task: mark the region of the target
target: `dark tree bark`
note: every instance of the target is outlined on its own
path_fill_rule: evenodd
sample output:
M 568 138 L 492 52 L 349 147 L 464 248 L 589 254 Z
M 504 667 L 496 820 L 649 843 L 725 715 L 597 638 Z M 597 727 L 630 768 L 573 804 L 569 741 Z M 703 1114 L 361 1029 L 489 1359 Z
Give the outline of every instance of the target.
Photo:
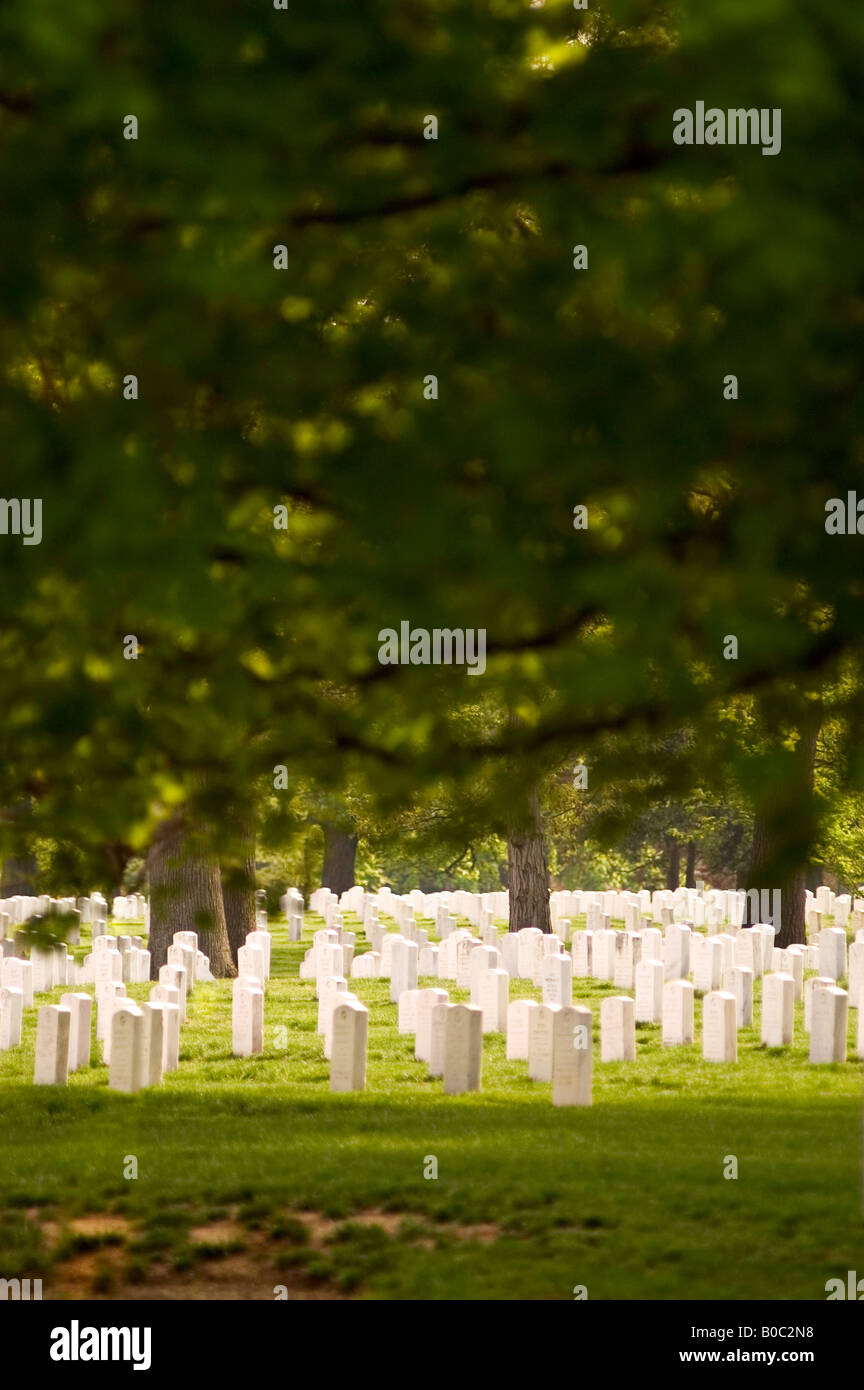
M 247 934 L 256 929 L 255 878 L 255 833 L 247 826 L 242 837 L 242 844 L 238 845 L 238 858 L 230 860 L 223 858 L 221 869 L 222 894 L 229 945 L 233 962 L 237 965 L 237 952 L 244 943 Z
M 324 835 L 324 857 L 322 869 L 322 886 L 330 889 L 338 895 L 349 890 L 355 884 L 355 865 L 358 836 L 350 834 L 339 827 L 322 821 L 321 825 Z
M 690 888 L 696 888 L 695 866 L 696 860 L 696 846 L 694 840 L 689 840 L 687 846 L 686 866 L 685 875 L 685 887 Z
M 162 823 L 155 834 L 148 857 L 148 874 L 150 889 L 150 924 L 151 978 L 158 978 L 159 967 L 166 963 L 168 949 L 176 930 L 193 930 L 198 932 L 200 949 L 209 957 L 211 971 L 216 978 L 235 976 L 237 972 L 231 957 L 226 924 L 219 867 L 212 855 L 203 847 L 200 828 L 192 829 L 179 814 Z
M 509 931 L 517 931 L 526 927 L 536 927 L 546 933 L 551 933 L 548 857 L 546 841 L 543 831 L 538 792 L 535 788 L 530 794 L 522 818 L 510 827 L 508 834 L 508 881 L 510 914 Z
M 113 897 L 124 894 L 123 879 L 127 865 L 132 857 L 132 851 L 131 847 L 120 842 L 111 842 L 105 844 L 102 849 L 102 856 L 108 867 L 111 884 L 111 889 L 107 896 L 110 904 Z
M 305 902 L 308 903 L 312 892 L 318 885 L 317 860 L 318 846 L 317 842 L 318 838 L 311 829 L 305 836 L 303 848 L 302 882 L 299 886 Z
M 670 837 L 667 841 L 667 860 L 666 889 L 675 891 L 680 885 L 680 845 L 678 840 Z
M 0 897 L 6 898 L 17 896 L 36 896 L 37 860 L 31 852 L 4 859 L 0 881 Z
M 782 768 L 769 782 L 755 809 L 752 852 L 745 889 L 767 894 L 773 904 L 775 893 L 779 893 L 780 918 L 775 944 L 782 949 L 793 944 L 806 944 L 805 896 L 810 868 L 810 849 L 813 841 L 815 812 L 813 793 L 815 756 L 819 725 L 818 715 L 812 710 L 796 747 L 785 756 Z M 745 921 L 755 921 L 748 898 Z
M 28 798 L 4 809 L 0 814 L 0 819 L 13 829 L 14 833 L 10 847 L 11 853 L 4 859 L 0 876 L 0 897 L 24 896 L 35 896 L 38 867 L 36 857 L 28 848 L 28 826 L 32 808 Z

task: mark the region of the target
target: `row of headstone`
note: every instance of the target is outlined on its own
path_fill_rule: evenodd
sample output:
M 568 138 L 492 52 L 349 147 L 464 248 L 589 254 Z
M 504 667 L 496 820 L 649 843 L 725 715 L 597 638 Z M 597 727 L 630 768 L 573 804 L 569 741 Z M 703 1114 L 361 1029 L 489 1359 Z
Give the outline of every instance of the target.
M 96 1005 L 96 1038 L 109 1071 L 109 1088 L 129 1093 L 160 1083 L 165 1073 L 178 1069 L 180 1028 L 186 1016 L 187 999 L 198 980 L 213 979 L 206 956 L 198 949 L 198 935 L 192 931 L 175 932 L 157 983 L 151 988 L 149 1000 L 139 1005 L 129 998 L 119 965 L 123 955 L 137 950 L 130 942 L 126 953 L 119 950 L 113 938 L 97 938 L 93 955 L 99 964 L 94 981 Z M 71 1071 L 91 1064 L 91 1025 L 93 996 L 82 992 L 63 994 L 58 1005 L 42 1005 L 38 1010 L 34 1072 L 34 1084 L 65 1084 Z M 5 1036 L 7 996 L 0 990 L 0 1037 Z M 23 1005 L 23 990 L 5 992 L 17 995 Z
M 356 884 L 337 898 L 331 889 L 321 888 L 311 894 L 309 904 L 310 910 L 326 918 L 328 906 L 334 906 L 344 912 L 350 912 L 365 923 L 371 907 L 377 915 L 392 918 L 400 929 L 420 917 L 437 922 L 441 919 L 464 917 L 475 927 L 482 928 L 495 922 L 509 920 L 508 894 L 502 891 L 477 894 L 466 891 L 424 893 L 416 889 L 405 895 L 396 894 L 386 885 L 373 894 Z
M 483 1033 L 499 1031 L 507 1036 L 507 1057 L 526 1056 L 531 1077 L 553 1081 L 554 1037 L 569 1039 L 560 1066 L 569 1068 L 573 1099 L 556 1103 L 590 1103 L 590 1010 L 578 1029 L 571 1019 L 573 967 L 634 990 L 637 997 L 619 996 L 602 1001 L 600 1024 L 601 1061 L 629 1061 L 635 1058 L 635 1022 L 661 1022 L 665 1045 L 693 1043 L 695 990 L 704 993 L 702 1049 L 706 1061 L 734 1061 L 737 1057 L 737 1030 L 753 1023 L 753 979 L 765 976 L 762 1025 L 764 1045 L 786 1045 L 791 1039 L 788 1002 L 804 996 L 804 969 L 819 964 L 805 947 L 779 951 L 773 946 L 774 928 L 766 923 L 732 932 L 698 932 L 666 901 L 648 903 L 651 913 L 657 909 L 663 930 L 652 927 L 653 916 L 639 913 L 642 903 L 626 904 L 633 926 L 628 932 L 611 931 L 611 912 L 595 932 L 570 933 L 570 924 L 559 916 L 554 937 L 532 928 L 500 938 L 493 921 L 482 921 L 479 939 L 450 920 L 449 910 L 436 912 L 437 947 L 414 921 L 414 902 L 386 903 L 398 931 L 386 931 L 380 921 L 381 904 L 357 893 L 336 903 L 335 895 L 323 893 L 310 904 L 328 924 L 314 939 L 300 972 L 304 978 L 315 978 L 319 1029 L 334 1078 L 335 1019 L 341 1009 L 339 1090 L 363 1084 L 368 1014 L 349 987 L 349 978 L 389 978 L 391 1001 L 397 1004 L 399 1032 L 415 1034 L 415 1056 L 429 1060 L 431 1074 L 445 1077 L 446 1093 L 479 1088 Z M 360 916 L 373 949 L 357 956 L 345 967 L 343 909 Z M 450 980 L 470 991 L 470 1005 L 452 1005 L 445 990 L 418 988 L 418 975 Z M 508 999 L 511 977 L 531 979 L 541 990 L 542 1002 Z M 811 1061 L 840 1059 L 839 1044 L 827 1045 L 821 1020 L 817 1042 L 811 1037 Z M 826 937 L 818 948 L 838 971 L 842 964 L 835 937 Z M 738 918 L 741 898 L 716 909 L 715 929 L 725 913 Z M 845 1027 L 832 1012 L 833 1039 L 842 1033 L 845 1058 Z M 843 993 L 830 985 L 833 1011 Z M 572 955 L 562 950 L 563 940 L 572 936 Z M 573 1045 L 573 1029 L 582 1037 L 582 1048 Z M 602 899 L 594 909 L 618 906 Z M 353 957 L 355 936 L 348 932 Z M 565 1021 L 552 1021 L 563 1010 Z
M 264 1003 L 266 986 L 271 974 L 272 937 L 268 929 L 260 924 L 254 931 L 247 933 L 244 943 L 238 950 L 238 974 L 233 983 L 232 992 L 232 1050 L 235 1057 L 245 1058 L 260 1054 L 264 1051 Z M 263 909 L 257 908 L 256 919 L 261 923 Z
M 297 889 L 292 887 L 279 899 L 280 908 L 288 923 L 290 941 L 298 941 L 302 939 L 304 912 L 304 902 L 303 895 Z
M 135 921 L 144 919 L 147 912 L 147 902 L 144 895 L 136 893 L 125 895 L 118 895 L 113 898 L 111 909 L 111 915 L 115 921 Z
M 77 983 L 98 983 L 105 980 L 118 980 L 124 983 L 143 983 L 150 979 L 151 960 L 150 951 L 144 948 L 142 937 L 125 935 L 115 936 L 107 932 L 93 938 L 92 950 L 84 959 L 77 973 Z
M 325 930 L 316 934 L 313 949 L 315 954 L 309 965 L 314 968 L 315 992 L 318 1003 L 317 1029 L 323 1040 L 324 1055 L 330 1062 L 330 1090 L 336 1092 L 365 1090 L 368 1043 L 368 1010 L 348 987 L 348 980 L 342 972 L 345 948 L 339 943 L 340 930 Z M 370 953 L 360 959 L 368 959 Z M 401 968 L 397 959 L 397 970 Z
M 97 983 L 97 1036 L 102 1040 L 104 1060 L 109 1064 L 109 1087 L 129 1093 L 161 1083 L 164 1075 L 179 1067 L 180 1032 L 187 1015 L 188 1000 L 199 982 L 213 980 L 207 956 L 200 951 L 197 933 L 191 930 L 176 931 L 166 953 L 166 963 L 159 969 L 159 980 L 151 987 L 148 1002 L 138 1005 L 125 996 L 125 985 L 117 978 Z
M 31 896 L 17 895 L 9 898 L 0 898 L 0 938 L 9 938 L 12 934 L 12 929 L 34 919 L 43 917 L 49 913 L 61 913 L 73 916 L 78 915 L 75 897 L 57 899 L 49 895 Z
M 350 973 L 353 964 L 356 934 L 347 930 L 342 924 L 317 930 L 313 935 L 313 945 L 306 952 L 303 960 L 300 964 L 300 978 L 304 980 L 311 979 L 316 980 L 316 998 L 319 978 L 328 974 L 340 975 Z

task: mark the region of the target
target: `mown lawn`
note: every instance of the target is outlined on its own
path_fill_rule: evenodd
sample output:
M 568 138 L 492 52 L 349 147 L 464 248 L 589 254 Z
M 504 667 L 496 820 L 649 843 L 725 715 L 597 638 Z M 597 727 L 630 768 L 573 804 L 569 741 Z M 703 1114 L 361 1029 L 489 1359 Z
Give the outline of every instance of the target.
M 311 982 L 297 979 L 303 947 L 288 943 L 286 928 L 274 923 L 274 971 L 265 1002 L 265 1054 L 242 1062 L 231 1057 L 231 987 L 228 981 L 196 987 L 181 1040 L 181 1066 L 160 1088 L 128 1097 L 109 1091 L 103 1064 L 73 1075 L 66 1089 L 31 1086 L 36 1010 L 26 1014 L 24 1046 L 0 1057 L 0 1277 L 43 1277 L 44 1296 L 272 1298 L 278 1286 L 290 1297 L 573 1299 L 575 1286 L 585 1286 L 589 1299 L 824 1299 L 827 1279 L 864 1268 L 861 1147 L 862 1062 L 821 1068 L 808 1065 L 801 1005 L 796 1008 L 796 1042 L 789 1050 L 763 1051 L 756 1029 L 740 1033 L 738 1066 L 704 1064 L 697 1047 L 662 1048 L 659 1025 L 640 1025 L 634 1064 L 599 1063 L 599 1002 L 615 986 L 577 980 L 573 993 L 595 1013 L 594 1107 L 555 1110 L 549 1086 L 527 1082 L 525 1063 L 505 1061 L 503 1037 L 485 1038 L 482 1092 L 448 1099 L 413 1056 L 413 1038 L 399 1037 L 387 981 L 351 982 L 371 1012 L 367 1091 L 357 1095 L 330 1095 Z M 513 982 L 510 995 L 539 996 L 528 983 Z M 738 1160 L 738 1180 L 723 1178 L 731 1155 Z M 309 914 L 304 947 L 321 921 Z M 149 986 L 127 986 L 130 996 L 146 998 Z

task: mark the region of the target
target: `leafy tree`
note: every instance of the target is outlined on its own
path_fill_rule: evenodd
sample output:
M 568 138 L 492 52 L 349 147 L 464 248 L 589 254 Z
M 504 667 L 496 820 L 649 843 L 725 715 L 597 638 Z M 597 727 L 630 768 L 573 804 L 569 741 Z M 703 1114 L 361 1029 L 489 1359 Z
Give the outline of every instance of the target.
M 687 726 L 703 733 L 737 698 L 757 697 L 789 726 L 846 661 L 861 663 L 858 540 L 825 533 L 825 501 L 853 489 L 860 474 L 855 392 L 860 374 L 860 138 L 853 103 L 864 19 L 850 2 L 823 12 L 782 0 L 769 11 L 720 0 L 677 7 L 623 0 L 584 13 L 565 3 L 364 0 L 341 11 L 239 6 L 227 0 L 170 14 L 124 0 L 109 12 L 92 5 L 8 7 L 1 16 L 0 164 L 9 212 L 2 230 L 5 493 L 43 500 L 42 544 L 1 537 L 0 679 L 8 754 L 0 763 L 0 805 L 31 799 L 33 838 L 74 838 L 82 854 L 118 841 L 140 856 L 159 824 L 209 825 L 277 762 L 337 791 L 360 777 L 388 818 L 420 787 L 458 787 L 477 827 L 526 829 L 534 788 L 577 747 L 587 759 L 612 735 L 664 738 Z M 713 93 L 729 107 L 783 109 L 783 151 L 766 159 L 757 146 L 676 146 L 671 114 Z M 378 663 L 379 632 L 401 624 L 486 631 L 487 671 Z M 816 821 L 797 794 L 773 820 L 771 861 L 806 858 Z M 836 714 L 852 737 L 862 692 L 847 689 Z M 762 770 L 787 784 L 781 751 Z M 731 774 L 747 779 L 746 756 L 734 746 Z M 228 857 L 244 863 L 241 822 Z

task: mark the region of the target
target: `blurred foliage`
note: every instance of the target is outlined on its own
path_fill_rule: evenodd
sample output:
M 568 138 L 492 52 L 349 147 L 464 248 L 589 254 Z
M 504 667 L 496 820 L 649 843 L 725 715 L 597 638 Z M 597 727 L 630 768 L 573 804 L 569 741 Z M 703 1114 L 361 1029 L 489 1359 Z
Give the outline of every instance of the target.
M 80 925 L 80 920 L 77 914 L 57 909 L 50 909 L 43 914 L 28 919 L 19 930 L 21 944 L 27 947 L 36 947 L 44 949 L 67 942 L 71 931 Z

